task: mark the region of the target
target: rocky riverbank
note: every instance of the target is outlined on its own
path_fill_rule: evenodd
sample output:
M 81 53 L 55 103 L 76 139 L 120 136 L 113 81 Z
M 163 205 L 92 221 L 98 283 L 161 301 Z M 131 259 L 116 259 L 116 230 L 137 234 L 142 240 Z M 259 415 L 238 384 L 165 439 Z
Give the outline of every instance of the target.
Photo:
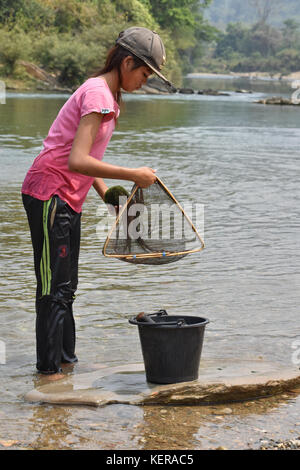
M 19 91 L 44 91 L 68 93 L 74 92 L 77 87 L 71 88 L 63 86 L 59 83 L 55 75 L 47 72 L 43 69 L 32 63 L 20 60 L 18 63 L 18 67 L 24 71 L 24 79 L 2 78 L 6 85 L 6 90 Z M 230 96 L 230 94 L 224 91 L 220 91 L 209 88 L 209 89 L 196 90 L 191 88 L 177 87 L 169 87 L 156 77 L 151 77 L 145 86 L 133 93 L 140 94 L 147 94 L 160 95 L 177 93 L 182 94 L 194 94 L 216 96 Z M 237 89 L 236 93 L 251 93 L 253 91 Z
M 55 92 L 72 93 L 77 87 L 72 88 L 65 86 L 58 82 L 57 77 L 32 63 L 21 60 L 16 63 L 23 74 L 23 78 L 18 79 L 9 77 L 2 78 L 6 85 L 6 90 L 21 91 L 48 91 Z M 196 90 L 191 88 L 173 87 L 169 87 L 156 77 L 152 76 L 148 81 L 141 89 L 135 92 L 139 94 L 168 94 L 172 93 L 187 94 L 195 94 L 217 96 L 231 96 L 228 92 L 211 89 Z M 189 73 L 186 78 L 209 78 L 213 79 L 224 78 L 246 78 L 250 80 L 278 80 L 287 81 L 300 80 L 300 71 L 287 75 L 263 73 L 259 72 L 239 73 L 231 72 L 227 74 L 203 73 Z M 261 99 L 261 104 L 294 104 L 280 97 L 272 97 L 270 103 Z M 236 89 L 235 93 L 252 93 L 251 90 Z
M 192 88 L 176 88 L 171 89 L 165 85 L 159 80 L 154 77 L 154 78 L 149 79 L 147 85 L 142 87 L 143 88 L 137 92 L 139 93 L 162 94 L 177 93 L 181 94 L 198 95 L 221 96 L 230 96 L 233 94 L 225 91 L 222 91 L 211 89 L 196 90 Z M 288 98 L 284 98 L 280 96 L 274 96 L 255 101 L 255 103 L 270 105 L 285 105 L 298 106 L 300 103 Z M 254 92 L 252 90 L 240 89 L 235 89 L 233 93 L 240 93 L 251 94 Z
M 175 93 L 189 95 L 197 95 L 220 96 L 231 96 L 231 93 L 210 88 L 204 89 L 195 89 L 188 87 L 175 87 L 171 88 L 166 85 L 160 80 L 155 77 L 150 77 L 152 78 L 148 79 L 147 85 L 142 86 L 142 88 L 134 93 L 141 94 L 173 94 Z M 234 93 L 247 93 L 251 94 L 253 92 L 250 90 L 240 89 L 236 89 Z
M 65 87 L 60 84 L 54 74 L 51 74 L 42 69 L 35 64 L 24 61 L 19 61 L 18 66 L 25 71 L 24 80 L 12 79 L 8 78 L 4 80 L 7 90 L 20 91 L 46 91 L 53 92 L 70 93 L 74 92 L 77 87 L 73 88 Z M 140 94 L 165 95 L 177 93 L 179 94 L 194 95 L 223 96 L 231 96 L 232 92 L 222 91 L 210 88 L 201 90 L 184 87 L 170 87 L 155 76 L 148 79 L 147 84 L 133 93 Z M 299 104 L 292 101 L 291 99 L 279 97 L 270 97 L 255 102 L 260 104 L 283 105 L 290 105 L 294 106 Z M 251 79 L 267 79 L 272 77 L 266 74 L 250 73 L 248 74 L 231 74 L 226 76 L 232 78 L 245 77 Z M 196 73 L 194 74 L 189 74 L 187 78 L 203 78 L 207 77 L 216 78 L 223 78 L 223 75 L 214 74 Z M 297 80 L 300 76 L 300 71 L 285 77 L 277 77 L 277 79 Z M 236 89 L 234 93 L 246 93 L 251 94 L 252 90 Z
M 288 440 L 262 440 L 260 445 L 259 450 L 300 450 L 300 437 L 299 435 L 296 439 Z
M 255 101 L 260 104 L 271 105 L 284 105 L 299 106 L 300 104 L 300 103 L 294 102 L 290 99 L 281 97 L 273 97 L 269 98 L 266 98 L 261 100 Z
M 212 78 L 216 79 L 221 78 L 233 78 L 231 79 L 240 78 L 246 78 L 250 80 L 278 80 L 287 81 L 300 80 L 300 71 L 285 75 L 280 73 L 273 74 L 266 72 L 239 72 L 241 73 L 234 72 L 230 72 L 226 74 L 210 73 L 209 72 L 205 73 L 189 73 L 187 78 Z

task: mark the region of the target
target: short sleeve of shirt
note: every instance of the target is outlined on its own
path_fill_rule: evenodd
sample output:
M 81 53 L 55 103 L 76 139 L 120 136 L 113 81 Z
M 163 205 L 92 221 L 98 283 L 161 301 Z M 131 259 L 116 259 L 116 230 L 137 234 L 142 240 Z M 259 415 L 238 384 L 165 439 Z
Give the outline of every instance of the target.
M 91 87 L 84 90 L 81 97 L 80 116 L 81 117 L 94 112 L 103 114 L 104 115 L 108 115 L 116 112 L 114 104 L 114 100 L 108 87 L 105 85 L 99 84 L 101 85 Z

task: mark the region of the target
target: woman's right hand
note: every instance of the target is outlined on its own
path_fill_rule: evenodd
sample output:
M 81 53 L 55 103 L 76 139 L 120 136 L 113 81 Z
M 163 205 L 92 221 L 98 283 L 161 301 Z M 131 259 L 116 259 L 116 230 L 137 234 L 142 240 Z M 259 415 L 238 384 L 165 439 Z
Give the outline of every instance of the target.
M 138 186 L 142 188 L 146 188 L 151 185 L 156 181 L 156 177 L 155 172 L 157 171 L 153 169 L 148 167 L 140 167 L 135 170 L 135 174 L 134 175 L 133 180 L 137 185 Z

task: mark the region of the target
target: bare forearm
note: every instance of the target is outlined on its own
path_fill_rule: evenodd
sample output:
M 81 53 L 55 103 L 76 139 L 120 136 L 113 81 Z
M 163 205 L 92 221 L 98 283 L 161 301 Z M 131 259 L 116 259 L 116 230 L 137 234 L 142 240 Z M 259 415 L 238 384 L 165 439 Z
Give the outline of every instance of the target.
M 83 156 L 79 156 L 79 158 L 75 158 L 73 153 L 73 158 L 69 159 L 69 170 L 97 178 L 103 178 L 134 181 L 139 186 L 146 187 L 155 182 L 155 170 L 147 167 L 131 168 L 123 167 L 114 165 L 104 162 L 98 160 L 89 155 Z
M 105 162 L 99 161 L 91 156 L 89 154 L 83 158 L 79 159 L 68 166 L 70 170 L 76 172 L 89 176 L 112 179 L 131 180 L 133 181 L 135 169 L 117 166 Z
M 105 183 L 102 178 L 95 178 L 93 185 L 94 188 L 101 198 L 104 199 L 105 192 L 107 191 L 108 187 Z

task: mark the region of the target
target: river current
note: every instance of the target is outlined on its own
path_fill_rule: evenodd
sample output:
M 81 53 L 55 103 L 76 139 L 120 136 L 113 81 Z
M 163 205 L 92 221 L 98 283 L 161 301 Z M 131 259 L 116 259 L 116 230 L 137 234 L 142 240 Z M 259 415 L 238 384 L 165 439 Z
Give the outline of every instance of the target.
M 104 241 L 97 235 L 97 225 L 102 221 L 105 207 L 92 188 L 84 205 L 78 293 L 74 307 L 77 335 L 78 371 L 84 371 L 94 364 L 116 365 L 143 361 L 136 329 L 127 322 L 130 317 L 141 311 L 150 313 L 163 308 L 170 314 L 203 316 L 211 320 L 206 329 L 202 360 L 225 357 L 229 360 L 259 358 L 289 366 L 295 361 L 295 348 L 300 336 L 299 326 L 300 282 L 300 165 L 299 161 L 300 124 L 298 107 L 267 106 L 255 103 L 259 98 L 276 94 L 290 95 L 289 84 L 259 83 L 241 83 L 253 93 L 236 93 L 237 84 L 230 81 L 207 81 L 192 80 L 186 84 L 200 88 L 228 89 L 230 96 L 177 95 L 125 95 L 123 111 L 105 156 L 105 161 L 126 166 L 152 166 L 180 203 L 203 205 L 205 222 L 198 227 L 207 247 L 200 253 L 190 255 L 175 264 L 161 266 L 136 266 L 105 258 L 101 253 Z M 10 438 L 25 439 L 27 430 L 36 440 L 44 412 L 22 401 L 23 394 L 35 385 L 35 319 L 34 306 L 35 284 L 31 244 L 27 222 L 20 195 L 21 184 L 28 168 L 39 151 L 49 127 L 68 95 L 6 92 L 6 103 L 0 105 L 1 213 L 0 298 L 1 381 L 0 400 L 1 437 L 6 431 Z M 74 430 L 83 418 L 81 411 L 70 411 L 64 422 Z M 72 443 L 79 448 L 86 445 L 88 433 Z M 53 436 L 45 439 L 40 447 L 52 446 Z M 104 419 L 108 428 L 112 413 L 107 411 Z M 117 410 L 126 417 L 126 407 Z M 131 183 L 122 183 L 130 191 Z

